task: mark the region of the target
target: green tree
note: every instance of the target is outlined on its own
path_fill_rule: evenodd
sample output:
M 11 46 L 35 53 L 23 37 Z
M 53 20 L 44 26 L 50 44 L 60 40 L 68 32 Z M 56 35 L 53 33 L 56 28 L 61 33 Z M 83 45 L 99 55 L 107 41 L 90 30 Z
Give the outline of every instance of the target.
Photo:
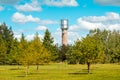
M 6 50 L 7 50 L 5 41 L 3 39 L 1 33 L 0 36 L 0 64 L 5 64 L 6 56 Z
M 8 55 L 10 52 L 12 43 L 14 39 L 13 34 L 12 28 L 10 27 L 9 29 L 8 26 L 4 23 L 0 25 L 0 33 L 2 37 L 2 38 L 5 42 L 6 48 L 6 56 L 5 63 L 10 63 L 8 62 L 9 58 L 8 60 Z
M 108 42 L 109 46 L 108 45 L 109 49 L 108 47 L 109 53 L 109 54 L 111 57 L 111 61 L 109 62 L 116 63 L 114 62 L 119 62 L 120 60 L 120 35 L 119 31 L 115 31 L 115 30 L 109 34 Z
M 50 62 L 50 54 L 48 50 L 46 49 L 45 48 L 42 44 L 42 43 L 38 35 L 38 33 L 36 33 L 36 36 L 35 34 L 34 38 L 31 42 L 31 47 L 30 45 L 31 49 L 29 49 L 31 53 L 32 55 L 33 53 L 33 57 L 34 61 L 33 59 L 34 62 L 37 66 L 37 72 L 39 68 L 39 64 L 42 64 Z
M 70 64 L 83 63 L 84 63 L 82 58 L 81 55 L 81 41 L 79 40 L 77 40 L 73 46 L 70 46 L 70 49 L 67 51 L 66 56 L 68 63 Z
M 103 53 L 101 49 L 101 44 L 97 41 L 95 37 L 90 35 L 91 36 L 87 36 L 87 37 L 82 39 L 81 45 L 81 49 L 82 57 L 84 60 L 86 64 L 87 62 L 88 68 L 88 73 L 90 73 L 90 66 L 91 64 L 102 60 L 103 54 L 101 53 Z
M 97 38 L 97 42 L 98 40 L 102 45 L 102 49 L 104 53 L 104 56 L 103 63 L 112 63 L 119 62 L 120 60 L 119 61 L 120 56 L 118 55 L 120 55 L 119 51 L 120 45 L 120 35 L 119 31 L 114 30 L 112 31 L 106 30 L 94 29 L 96 30 L 91 30 L 90 33 L 91 35 L 95 34 L 93 35 Z
M 88 35 L 94 36 L 97 42 L 98 41 L 100 43 L 102 50 L 104 54 L 103 55 L 103 60 L 100 62 L 104 63 L 108 63 L 107 62 L 109 63 L 111 59 L 111 57 L 109 51 L 110 50 L 109 47 L 109 42 L 108 42 L 110 31 L 106 30 L 94 29 L 96 30 L 90 30 L 90 33 Z
M 61 47 L 60 45 L 59 56 L 60 61 L 62 61 L 62 62 L 66 60 L 66 55 L 68 51 L 70 46 L 68 46 L 62 45 Z
M 13 44 L 12 42 L 10 53 L 8 54 L 9 64 L 19 64 L 19 59 L 18 61 L 19 55 L 19 43 L 17 39 L 14 39 Z
M 20 40 L 19 49 L 19 53 L 20 51 L 19 55 L 19 59 L 18 59 L 20 63 L 21 64 L 25 66 L 26 66 L 26 77 L 28 74 L 29 66 L 32 62 L 33 55 L 30 53 L 29 54 L 30 48 L 29 50 L 27 39 L 26 41 L 23 33 L 22 36 Z
M 58 58 L 58 50 L 56 45 L 54 45 L 54 41 L 52 37 L 51 38 L 51 34 L 48 29 L 45 31 L 45 34 L 43 40 L 43 46 L 49 51 L 51 55 L 51 59 L 52 61 L 56 61 Z

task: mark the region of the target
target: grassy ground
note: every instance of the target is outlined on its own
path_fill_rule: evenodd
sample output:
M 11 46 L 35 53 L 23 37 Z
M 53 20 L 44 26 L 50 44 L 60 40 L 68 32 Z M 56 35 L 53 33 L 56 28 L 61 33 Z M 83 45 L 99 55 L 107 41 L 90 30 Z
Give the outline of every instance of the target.
M 120 80 L 120 65 L 116 64 L 102 64 L 92 65 L 91 68 L 91 74 L 87 74 L 87 69 L 86 71 L 87 65 L 75 65 L 59 64 L 52 64 L 48 65 L 41 65 L 39 68 L 39 72 L 36 72 L 36 66 L 30 66 L 29 71 L 29 73 L 27 77 L 25 75 L 25 67 L 20 65 L 18 70 L 18 66 L 0 66 L 0 80 Z

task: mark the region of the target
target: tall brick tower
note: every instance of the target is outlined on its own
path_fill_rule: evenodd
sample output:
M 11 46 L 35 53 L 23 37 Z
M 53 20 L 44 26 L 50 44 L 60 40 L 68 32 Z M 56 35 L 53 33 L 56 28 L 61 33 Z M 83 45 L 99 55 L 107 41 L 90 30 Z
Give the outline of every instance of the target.
M 61 22 L 62 35 L 62 45 L 67 46 L 68 42 L 67 40 L 68 36 L 68 30 L 67 32 L 68 28 L 68 19 L 62 19 Z

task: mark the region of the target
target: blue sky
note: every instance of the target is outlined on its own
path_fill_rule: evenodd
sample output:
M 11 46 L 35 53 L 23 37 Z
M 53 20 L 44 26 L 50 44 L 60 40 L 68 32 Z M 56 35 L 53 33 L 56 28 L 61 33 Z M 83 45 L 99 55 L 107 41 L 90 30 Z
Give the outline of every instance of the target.
M 31 40 L 36 32 L 38 32 L 40 37 L 43 38 L 45 30 L 48 29 L 51 33 L 55 41 L 55 43 L 61 44 L 61 37 L 60 20 L 63 19 L 68 19 L 69 21 L 68 39 L 68 43 L 70 44 L 74 43 L 75 40 L 79 38 L 85 37 L 89 30 L 97 28 L 111 30 L 117 29 L 115 30 L 120 30 L 120 0 L 0 0 L 0 24 L 4 22 L 9 26 L 11 26 L 13 31 L 14 31 L 14 36 L 19 39 L 20 39 L 22 33 L 24 33 L 25 36 L 27 40 Z

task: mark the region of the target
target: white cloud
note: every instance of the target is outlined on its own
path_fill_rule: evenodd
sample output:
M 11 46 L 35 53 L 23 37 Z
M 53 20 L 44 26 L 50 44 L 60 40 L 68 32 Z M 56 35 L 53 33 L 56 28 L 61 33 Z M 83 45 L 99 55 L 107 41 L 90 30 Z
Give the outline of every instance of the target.
M 34 39 L 35 34 L 29 34 L 25 36 L 25 39 L 28 41 L 30 41 Z M 20 41 L 21 37 L 22 32 L 21 34 L 21 32 L 16 32 L 16 30 L 14 33 L 14 37 L 17 38 L 18 41 Z M 39 36 L 41 40 L 43 39 L 43 35 L 39 34 L 38 36 Z
M 104 30 L 102 29 L 112 30 L 116 29 L 114 30 L 120 30 L 120 14 L 118 13 L 112 12 L 108 12 L 106 13 L 104 14 L 106 15 L 96 16 L 87 16 L 81 17 L 77 19 L 76 24 L 71 25 L 68 30 L 68 42 L 69 44 L 73 44 L 75 40 L 82 37 L 86 37 L 85 36 L 89 31 L 89 30 L 98 28 Z M 62 33 L 60 28 L 58 28 L 56 32 L 52 33 L 52 37 L 54 37 L 55 43 L 59 43 L 57 44 L 61 45 L 61 35 Z M 35 29 L 38 30 L 44 30 L 48 27 L 44 26 L 39 26 Z M 29 35 L 25 38 L 30 40 L 33 39 L 33 35 Z M 44 20 L 40 20 L 39 22 L 44 23 L 41 21 L 46 21 Z M 43 35 L 41 35 L 41 38 L 43 38 Z
M 28 35 L 24 38 L 28 41 L 30 41 L 34 39 L 35 34 L 30 34 L 32 35 Z
M 42 9 L 38 1 L 36 0 L 32 0 L 32 3 L 27 3 L 23 5 L 17 5 L 15 6 L 17 10 L 22 11 L 28 12 L 31 11 L 41 11 Z
M 88 30 L 99 28 L 105 27 L 104 26 L 101 22 L 95 23 L 90 22 L 86 20 L 84 20 L 81 18 L 79 18 L 78 21 L 78 26 L 81 26 L 81 30 L 82 28 Z
M 51 24 L 57 24 L 57 21 L 49 20 L 40 20 L 40 18 L 36 17 L 31 16 L 33 15 L 25 15 L 21 13 L 17 12 L 13 14 L 12 19 L 13 22 L 22 23 L 33 22 L 46 25 Z
M 44 31 L 48 28 L 45 26 L 39 26 L 35 29 L 38 30 Z
M 91 22 L 101 22 L 114 21 L 118 21 L 120 17 L 120 15 L 118 13 L 112 12 L 108 12 L 104 15 L 106 16 L 90 16 L 84 17 L 81 19 Z
M 16 30 L 18 31 L 13 31 L 14 35 L 14 39 L 15 38 L 19 41 L 20 41 L 21 35 L 24 31 L 22 30 Z
M 120 30 L 120 24 L 119 23 L 117 24 L 113 24 L 109 25 L 108 29 L 112 31 L 115 30 Z
M 112 12 L 108 12 L 103 16 L 89 16 L 81 17 L 78 19 L 77 20 L 77 24 L 75 24 L 71 26 L 70 25 L 70 30 L 76 31 L 74 30 L 78 31 L 79 30 L 84 30 L 88 31 L 89 30 L 98 28 L 101 29 L 105 29 L 112 30 L 117 29 L 115 30 L 120 30 L 120 26 L 119 28 L 120 24 L 120 14 Z
M 115 6 L 120 6 L 120 0 L 93 0 L 97 3 L 103 5 L 107 5 L 112 6 L 110 5 Z
M 40 19 L 36 17 L 34 17 L 31 15 L 25 16 L 27 15 L 25 15 L 21 13 L 17 12 L 13 14 L 12 19 L 13 22 L 23 23 L 30 22 L 40 22 Z
M 120 14 L 112 12 L 107 12 L 105 15 L 101 16 L 87 16 L 81 17 L 77 19 L 76 24 L 71 25 L 68 30 L 68 40 L 69 44 L 73 44 L 76 39 L 81 39 L 81 38 L 86 36 L 86 35 L 89 31 L 89 30 L 98 28 L 102 30 L 105 29 L 113 31 L 114 30 L 120 30 Z M 60 39 L 61 42 L 61 32 L 60 32 L 62 30 L 58 29 L 59 31 L 59 32 L 55 32 L 57 33 L 53 35 L 57 35 L 54 37 L 57 39 Z M 58 44 L 59 42 L 57 40 L 56 40 L 57 42 Z
M 21 35 L 22 34 L 14 34 L 14 37 L 19 41 L 20 41 Z
M 1 5 L 0 7 L 0 11 L 4 10 L 4 9 Z
M 49 6 L 56 6 L 60 7 L 67 6 L 78 6 L 79 5 L 77 1 L 75 0 L 44 0 L 44 2 L 43 3 Z
M 28 41 L 30 41 L 34 39 L 35 34 L 30 34 L 28 35 L 24 38 Z M 43 35 L 40 34 L 38 35 L 41 40 L 43 39 Z

